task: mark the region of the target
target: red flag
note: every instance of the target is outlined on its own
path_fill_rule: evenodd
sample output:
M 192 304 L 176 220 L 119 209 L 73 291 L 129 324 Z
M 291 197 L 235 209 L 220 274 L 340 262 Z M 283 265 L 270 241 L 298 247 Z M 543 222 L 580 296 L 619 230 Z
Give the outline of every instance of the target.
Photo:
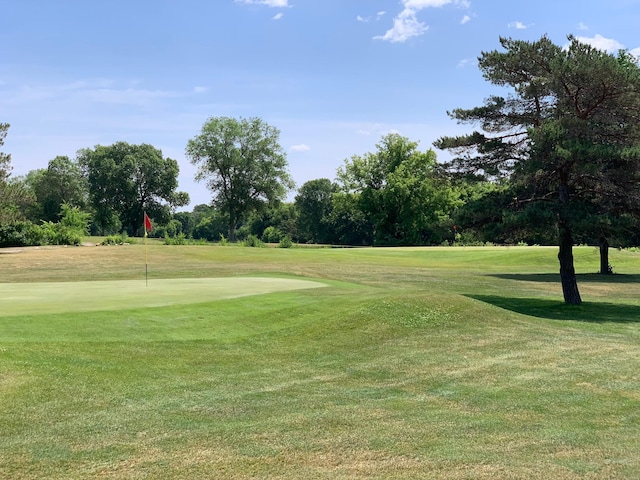
M 144 216 L 144 223 L 145 235 L 147 234 L 145 233 L 152 231 L 152 224 L 149 217 L 148 216 L 145 211 Z

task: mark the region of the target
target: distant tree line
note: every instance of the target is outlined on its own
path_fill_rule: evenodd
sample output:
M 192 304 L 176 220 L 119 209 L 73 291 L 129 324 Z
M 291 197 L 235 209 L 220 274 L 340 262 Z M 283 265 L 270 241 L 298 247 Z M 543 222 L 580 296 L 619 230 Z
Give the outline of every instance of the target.
M 567 303 L 580 303 L 571 251 L 574 244 L 600 245 L 602 254 L 601 273 L 610 272 L 607 259 L 608 246 L 626 247 L 640 245 L 640 69 L 636 59 L 623 50 L 614 55 L 587 46 L 569 36 L 570 44 L 564 49 L 544 37 L 533 42 L 500 38 L 501 50 L 482 52 L 478 64 L 486 80 L 510 92 L 505 96 L 490 96 L 481 107 L 453 110 L 448 114 L 460 123 L 475 124 L 479 129 L 467 135 L 440 138 L 433 144 L 454 154 L 450 163 L 438 162 L 434 150 L 420 150 L 417 143 L 396 133 L 383 136 L 373 152 L 353 155 L 337 170 L 335 179 L 323 178 L 308 181 L 297 189 L 293 202 L 284 201 L 295 186 L 288 172 L 286 155 L 279 143 L 279 130 L 258 118 L 211 117 L 196 136 L 187 142 L 185 155 L 197 168 L 196 180 L 204 182 L 212 193 L 212 203 L 195 206 L 191 211 L 178 211 L 189 203 L 188 193 L 177 191 L 178 164 L 151 145 L 133 145 L 123 142 L 79 150 L 76 158 L 56 157 L 43 169 L 33 170 L 23 177 L 11 177 L 10 155 L 0 152 L 0 246 L 79 241 L 82 235 L 141 234 L 143 211 L 155 221 L 152 235 L 180 241 L 247 241 L 362 246 L 518 244 L 558 245 L 560 270 Z M 10 125 L 0 124 L 0 148 Z

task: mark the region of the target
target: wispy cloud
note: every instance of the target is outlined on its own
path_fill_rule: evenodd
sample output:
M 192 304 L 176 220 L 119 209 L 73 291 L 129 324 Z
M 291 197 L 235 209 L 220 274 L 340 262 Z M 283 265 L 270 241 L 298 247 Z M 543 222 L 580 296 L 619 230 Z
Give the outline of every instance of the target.
M 279 13 L 277 14 L 273 17 L 271 18 L 274 20 L 279 20 L 283 18 L 284 14 L 283 13 Z
M 460 68 L 464 68 L 468 66 L 473 65 L 477 63 L 477 59 L 474 59 L 467 58 L 460 60 L 458 63 L 458 67 Z
M 587 30 L 589 29 L 587 25 L 581 21 L 580 23 L 579 21 L 578 28 L 580 30 Z
M 460 22 L 461 24 L 465 24 L 469 22 L 471 19 L 472 18 L 468 15 L 464 15 Z
M 364 17 L 360 15 L 357 15 L 356 20 L 360 22 L 365 23 L 369 22 L 372 18 L 371 16 Z M 385 11 L 378 11 L 375 16 L 375 20 L 379 20 L 384 16 L 385 16 L 387 12 Z
M 521 30 L 527 29 L 529 26 L 519 21 L 515 21 L 508 24 L 509 29 L 510 28 L 513 28 Z
M 402 43 L 413 37 L 423 35 L 430 27 L 426 24 L 418 19 L 418 13 L 422 10 L 428 8 L 442 7 L 446 5 L 452 4 L 467 8 L 471 5 L 468 0 L 400 0 L 404 8 L 393 20 L 393 27 L 386 31 L 384 35 L 375 36 L 374 39 L 384 40 L 394 43 Z
M 290 147 L 290 151 L 295 152 L 306 152 L 312 149 L 311 148 L 311 147 L 305 144 L 297 144 L 299 145 L 294 145 Z
M 11 97 L 7 102 L 13 105 L 27 105 L 45 101 L 61 102 L 59 101 L 70 102 L 77 100 L 81 101 L 84 105 L 95 104 L 125 105 L 141 107 L 156 106 L 158 101 L 162 99 L 183 98 L 208 92 L 209 88 L 201 86 L 196 86 L 189 90 L 180 91 L 176 90 L 146 89 L 139 86 L 137 81 L 126 82 L 126 86 L 110 80 L 99 79 L 97 80 L 82 80 L 64 84 L 26 84 L 18 86 L 13 90 Z

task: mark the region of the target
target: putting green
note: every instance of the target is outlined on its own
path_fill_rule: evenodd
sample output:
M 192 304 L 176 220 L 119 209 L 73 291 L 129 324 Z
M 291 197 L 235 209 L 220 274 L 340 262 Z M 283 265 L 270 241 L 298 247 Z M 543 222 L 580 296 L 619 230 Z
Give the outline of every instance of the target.
M 155 307 L 170 305 L 207 302 L 224 299 L 278 292 L 324 287 L 323 283 L 309 280 L 284 278 L 250 277 L 218 278 L 152 279 L 146 285 L 144 280 L 91 281 L 83 282 L 17 283 L 0 283 L 0 316 L 9 316 L 80 311 L 115 310 L 132 308 Z

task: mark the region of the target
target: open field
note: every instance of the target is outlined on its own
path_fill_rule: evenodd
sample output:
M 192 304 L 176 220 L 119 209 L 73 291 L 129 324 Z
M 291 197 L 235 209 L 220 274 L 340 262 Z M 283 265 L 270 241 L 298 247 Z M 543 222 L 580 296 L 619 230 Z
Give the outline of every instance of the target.
M 149 281 L 145 283 L 145 246 L 0 249 L 0 479 L 276 478 L 587 479 L 640 478 L 640 253 L 611 250 L 612 277 L 597 276 L 598 253 L 596 248 L 575 248 L 576 264 L 584 304 L 578 307 L 562 304 L 555 248 L 534 247 L 492 248 L 286 249 L 225 246 L 166 246 L 153 243 L 148 246 Z

